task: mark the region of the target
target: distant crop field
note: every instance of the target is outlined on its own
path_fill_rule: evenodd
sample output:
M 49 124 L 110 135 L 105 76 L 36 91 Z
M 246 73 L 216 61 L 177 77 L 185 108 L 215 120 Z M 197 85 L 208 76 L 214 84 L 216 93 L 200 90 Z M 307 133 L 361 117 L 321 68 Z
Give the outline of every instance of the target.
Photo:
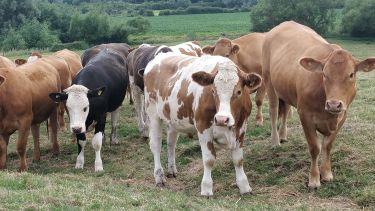
M 348 117 L 337 137 L 332 150 L 332 167 L 334 178 L 333 182 L 323 183 L 319 190 L 310 190 L 306 187 L 310 165 L 310 157 L 306 141 L 296 110 L 288 120 L 288 141 L 277 148 L 271 148 L 269 141 L 271 131 L 268 112 L 268 102 L 265 102 L 264 115 L 264 126 L 255 127 L 255 102 L 249 120 L 244 149 L 244 170 L 256 195 L 241 196 L 235 184 L 235 173 L 230 152 L 224 149 L 217 150 L 217 157 L 212 174 L 214 183 L 214 196 L 209 199 L 200 196 L 200 187 L 203 171 L 200 146 L 196 139 L 190 139 L 181 134 L 176 149 L 177 178 L 167 178 L 166 188 L 155 187 L 153 173 L 153 157 L 147 141 L 142 139 L 138 131 L 134 107 L 128 103 L 127 97 L 122 107 L 119 121 L 118 136 L 120 144 L 115 146 L 109 146 L 110 123 L 109 118 L 106 125 L 107 142 L 103 145 L 102 152 L 104 172 L 94 173 L 95 154 L 91 144 L 91 135 L 89 135 L 85 151 L 85 165 L 83 170 L 74 169 L 77 155 L 77 145 L 71 141 L 71 137 L 68 132 L 60 131 L 58 135 L 61 152 L 60 157 L 53 157 L 44 124 L 41 133 L 41 150 L 42 156 L 40 162 L 31 162 L 33 141 L 30 136 L 28 144 L 29 171 L 25 173 L 18 173 L 19 158 L 16 149 L 17 134 L 12 135 L 8 148 L 8 170 L 0 172 L 0 209 L 9 210 L 83 210 L 236 210 L 375 210 L 375 87 L 375 71 L 368 73 L 359 73 L 357 77 L 357 95 L 350 107 Z M 375 42 L 329 39 L 330 42 L 338 44 L 350 51 L 355 56 L 362 59 L 375 55 Z M 167 164 L 166 140 L 164 136 L 161 159 L 164 169 Z M 12 51 L 11 58 L 26 57 L 26 51 L 23 56 Z
M 243 12 L 239 13 L 231 13 L 209 14 L 181 15 L 164 16 L 144 17 L 149 20 L 152 28 L 144 35 L 132 36 L 130 38 L 138 42 L 166 43 L 175 42 L 194 39 L 195 38 L 199 40 L 216 39 L 223 33 L 229 37 L 238 37 L 247 33 L 249 33 L 250 27 L 250 17 L 248 12 Z M 125 22 L 130 18 L 128 17 L 116 16 L 118 17 L 113 17 L 114 21 Z

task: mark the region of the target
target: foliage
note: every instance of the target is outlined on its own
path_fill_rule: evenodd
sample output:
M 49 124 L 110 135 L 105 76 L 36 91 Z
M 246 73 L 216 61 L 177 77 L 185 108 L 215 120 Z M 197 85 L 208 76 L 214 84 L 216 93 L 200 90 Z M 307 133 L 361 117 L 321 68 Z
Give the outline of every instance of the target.
M 5 37 L 1 45 L 2 50 L 6 50 L 7 51 L 17 49 L 26 49 L 26 43 L 21 34 L 12 28 L 11 27 L 4 37 Z
M 0 32 L 4 32 L 5 31 L 9 28 L 11 27 L 16 28 L 23 24 L 25 20 L 30 19 L 37 16 L 38 12 L 38 11 L 34 3 L 34 1 L 28 0 L 1 0 L 0 3 Z
M 352 36 L 357 37 L 371 37 L 375 36 L 375 24 L 372 23 L 375 19 L 375 13 L 370 11 L 375 11 L 375 0 L 363 0 L 359 1 L 351 0 L 346 3 L 343 13 L 342 24 L 342 30 L 344 33 L 348 33 Z
M 308 26 L 320 33 L 324 33 L 328 30 L 331 25 L 333 16 L 332 15 L 332 9 L 333 5 L 331 1 L 321 0 L 317 0 L 313 1 L 309 0 L 259 0 L 258 4 L 253 7 L 250 14 L 253 26 L 253 31 L 258 31 L 263 32 L 268 31 L 275 26 L 284 21 L 293 20 L 300 23 Z
M 27 48 L 41 48 L 41 49 L 50 47 L 50 46 L 59 42 L 57 35 L 53 34 L 49 28 L 48 24 L 46 23 L 41 23 L 35 19 L 31 19 L 33 20 L 27 21 L 21 26 L 20 30 L 19 30 L 22 36 L 26 43 Z
M 57 51 L 64 49 L 75 50 L 80 50 L 89 48 L 89 44 L 84 41 L 73 41 L 75 42 L 64 43 L 60 43 L 52 45 L 52 48 L 51 46 L 50 51 L 54 52 Z
M 128 20 L 126 25 L 128 28 L 129 32 L 137 34 L 138 33 L 143 33 L 147 31 L 150 27 L 150 22 L 148 20 L 141 17 L 137 17 L 133 19 Z

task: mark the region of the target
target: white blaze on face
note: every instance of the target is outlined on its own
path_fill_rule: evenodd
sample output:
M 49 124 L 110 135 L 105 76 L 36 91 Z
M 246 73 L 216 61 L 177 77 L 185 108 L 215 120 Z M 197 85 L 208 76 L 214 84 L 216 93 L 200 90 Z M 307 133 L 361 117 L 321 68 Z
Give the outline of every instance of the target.
M 219 69 L 217 74 L 214 80 L 214 85 L 216 90 L 216 94 L 219 99 L 219 106 L 218 111 L 215 116 L 215 118 L 225 117 L 229 118 L 227 126 L 234 126 L 235 122 L 234 118 L 231 112 L 231 106 L 230 101 L 233 94 L 234 89 L 239 80 L 236 67 L 233 63 L 228 61 L 229 62 L 225 62 L 219 63 Z
M 81 133 L 87 132 L 86 131 L 85 122 L 87 118 L 89 111 L 89 101 L 87 95 L 89 89 L 81 85 L 73 85 L 63 91 L 68 94 L 68 98 L 66 102 L 66 105 L 69 112 L 70 122 L 70 128 L 73 133 L 75 128 L 81 128 Z

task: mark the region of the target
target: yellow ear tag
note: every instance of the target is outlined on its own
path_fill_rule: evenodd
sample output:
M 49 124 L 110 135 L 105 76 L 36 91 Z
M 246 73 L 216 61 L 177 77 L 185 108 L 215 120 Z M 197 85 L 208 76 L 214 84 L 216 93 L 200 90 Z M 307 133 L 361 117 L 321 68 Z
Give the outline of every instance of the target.
M 102 90 L 99 90 L 98 92 L 98 96 L 100 96 L 102 94 Z

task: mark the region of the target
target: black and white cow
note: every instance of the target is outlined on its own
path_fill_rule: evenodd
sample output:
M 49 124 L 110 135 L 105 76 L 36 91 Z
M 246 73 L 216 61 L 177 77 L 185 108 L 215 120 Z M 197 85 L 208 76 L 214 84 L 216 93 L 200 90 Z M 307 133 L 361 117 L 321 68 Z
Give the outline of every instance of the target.
M 92 144 L 96 154 L 95 165 L 95 171 L 102 171 L 103 169 L 100 153 L 105 126 L 107 112 L 111 112 L 112 131 L 111 134 L 111 143 L 117 142 L 116 131 L 117 122 L 119 113 L 118 112 L 119 108 L 123 101 L 125 96 L 127 86 L 129 82 L 126 63 L 123 57 L 116 52 L 110 49 L 105 49 L 89 61 L 87 65 L 80 71 L 74 80 L 72 86 L 66 89 L 61 93 L 51 93 L 50 97 L 57 102 L 65 101 L 69 112 L 70 122 L 70 130 L 76 134 L 79 154 L 77 158 L 76 168 L 83 168 L 84 162 L 84 148 L 86 144 L 86 138 L 85 133 L 93 127 L 95 128 L 95 133 L 92 140 Z
M 148 63 L 154 59 L 157 54 L 161 53 L 172 52 L 172 49 L 164 45 L 160 46 L 153 46 L 146 44 L 142 44 L 138 48 L 129 50 L 129 54 L 127 58 L 127 63 L 130 82 L 130 86 L 131 90 L 134 100 L 134 105 L 136 109 L 138 118 L 138 126 L 139 130 L 144 137 L 148 137 L 148 130 L 146 124 L 146 118 L 144 108 L 144 90 L 143 73 Z

